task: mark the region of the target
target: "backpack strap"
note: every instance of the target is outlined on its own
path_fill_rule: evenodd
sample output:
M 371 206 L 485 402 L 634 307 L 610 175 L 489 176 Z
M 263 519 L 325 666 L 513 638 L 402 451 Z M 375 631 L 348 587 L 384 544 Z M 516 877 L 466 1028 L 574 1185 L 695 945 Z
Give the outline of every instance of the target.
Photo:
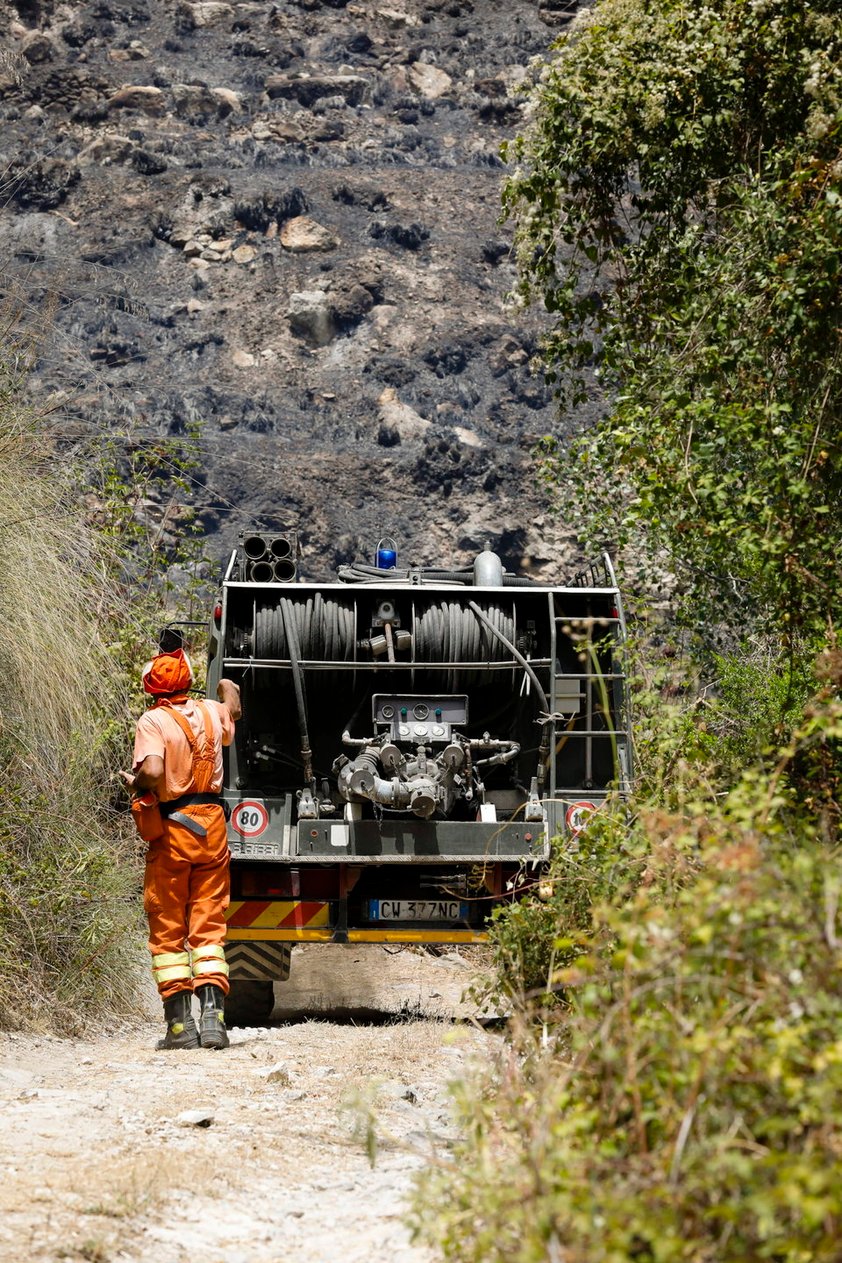
M 197 749 L 197 739 L 186 717 L 171 706 L 166 704 L 161 708 L 174 719 L 182 730 L 189 743 L 192 759 L 193 789 L 198 793 L 208 793 L 214 777 L 216 764 L 215 757 L 215 746 L 212 722 L 209 709 L 203 701 L 197 700 L 197 705 L 202 716 L 204 727 L 204 738 L 201 749 Z

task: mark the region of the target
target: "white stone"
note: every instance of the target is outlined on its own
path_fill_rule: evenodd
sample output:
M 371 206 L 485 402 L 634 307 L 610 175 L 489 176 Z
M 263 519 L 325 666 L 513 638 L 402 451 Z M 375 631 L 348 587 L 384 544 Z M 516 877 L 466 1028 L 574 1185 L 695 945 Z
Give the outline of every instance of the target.
M 109 109 L 125 108 L 142 112 L 153 115 L 162 115 L 165 111 L 165 100 L 163 91 L 157 87 L 150 85 L 122 85 L 110 98 L 108 104 Z
M 236 113 L 240 113 L 242 109 L 241 101 L 239 95 L 231 89 L 223 88 L 213 88 L 211 91 L 213 96 L 222 104 L 228 106 L 231 112 Z
M 454 426 L 454 432 L 460 442 L 469 447 L 480 448 L 485 447 L 482 439 L 473 432 L 465 427 L 459 426 Z
M 251 262 L 255 259 L 257 252 L 253 246 L 247 244 L 243 244 L 232 250 L 232 257 L 235 262 L 239 264 L 246 264 Z
M 406 11 L 392 7 L 384 7 L 376 9 L 376 16 L 382 20 L 385 25 L 394 29 L 402 27 L 417 27 L 420 23 L 419 19 Z
M 447 73 L 427 63 L 415 62 L 408 69 L 408 79 L 410 83 L 420 95 L 428 99 L 435 99 L 447 93 L 452 86 L 452 79 Z
M 233 352 L 232 359 L 233 364 L 239 368 L 248 368 L 253 367 L 256 361 L 254 355 L 242 349 L 238 349 Z
M 219 0 L 198 0 L 198 2 L 187 5 L 191 11 L 194 23 L 198 27 L 204 27 L 211 26 L 234 17 L 234 10 L 232 6 Z
M 285 249 L 294 253 L 328 251 L 336 248 L 340 240 L 325 227 L 307 216 L 298 216 L 286 222 L 280 231 L 280 242 Z
M 390 387 L 384 390 L 379 398 L 378 424 L 396 430 L 402 441 L 411 441 L 421 438 L 430 428 L 431 422 L 423 417 L 412 408 L 398 399 L 395 389 Z
M 188 1127 L 193 1126 L 204 1127 L 208 1127 L 214 1122 L 214 1115 L 211 1110 L 195 1109 L 184 1111 L 178 1115 L 176 1121 L 179 1126 Z

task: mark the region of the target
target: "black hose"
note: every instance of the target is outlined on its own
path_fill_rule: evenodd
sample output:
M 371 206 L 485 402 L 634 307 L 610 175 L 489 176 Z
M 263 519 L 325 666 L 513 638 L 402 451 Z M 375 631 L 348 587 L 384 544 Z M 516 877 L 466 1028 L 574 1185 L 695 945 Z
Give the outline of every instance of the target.
M 475 615 L 488 629 L 508 650 L 511 654 L 522 666 L 534 684 L 544 713 L 549 713 L 549 707 L 546 695 L 536 673 L 526 658 L 492 621 L 475 602 L 471 601 L 468 605 Z
M 291 603 L 288 599 L 281 599 L 280 608 L 292 670 L 298 715 L 305 783 L 313 787 L 312 753 L 309 740 L 306 699 L 303 676 L 300 664 L 300 654 L 297 631 Z
M 411 582 L 414 577 L 421 583 L 434 584 L 438 582 L 455 583 L 465 586 L 474 586 L 473 569 L 454 570 L 418 568 L 395 568 L 386 570 L 364 563 L 355 563 L 351 565 L 339 566 L 337 573 L 342 582 L 368 582 L 379 580 L 385 583 L 391 582 Z M 539 587 L 552 586 L 540 584 L 529 578 L 515 575 L 507 572 L 502 575 L 502 587 Z
M 542 737 L 538 752 L 539 757 L 536 775 L 539 793 L 543 786 L 550 753 L 550 738 L 551 728 L 550 709 L 546 695 L 536 673 L 524 656 L 486 616 L 475 602 L 469 602 L 469 607 L 480 620 L 485 624 L 495 637 L 502 641 L 513 655 L 521 664 L 536 687 L 543 713 L 547 718 L 542 721 Z

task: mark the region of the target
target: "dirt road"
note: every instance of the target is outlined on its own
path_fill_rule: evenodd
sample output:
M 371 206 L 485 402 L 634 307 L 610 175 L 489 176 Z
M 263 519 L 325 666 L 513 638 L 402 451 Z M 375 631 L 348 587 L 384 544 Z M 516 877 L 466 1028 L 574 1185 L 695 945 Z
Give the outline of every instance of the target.
M 293 963 L 296 986 L 284 996 L 285 1011 L 301 1007 L 282 1023 L 234 1032 L 227 1052 L 155 1053 L 158 1018 L 111 1040 L 104 1036 L 75 1040 L 0 1033 L 0 1107 L 4 1119 L 0 1192 L 0 1256 L 11 1261 L 81 1259 L 97 1263 L 177 1263 L 294 1263 L 337 1259 L 344 1263 L 427 1263 L 433 1256 L 410 1241 L 404 1202 L 414 1173 L 434 1153 L 446 1153 L 452 1130 L 446 1087 L 472 1057 L 482 1055 L 490 1037 L 468 1024 L 450 1021 L 471 971 L 455 955 L 451 960 L 321 948 Z M 347 1012 L 363 1014 L 363 1024 L 323 1017 L 325 972 L 333 972 Z M 368 1161 L 359 1105 L 372 1102 L 380 1141 L 374 1169 Z

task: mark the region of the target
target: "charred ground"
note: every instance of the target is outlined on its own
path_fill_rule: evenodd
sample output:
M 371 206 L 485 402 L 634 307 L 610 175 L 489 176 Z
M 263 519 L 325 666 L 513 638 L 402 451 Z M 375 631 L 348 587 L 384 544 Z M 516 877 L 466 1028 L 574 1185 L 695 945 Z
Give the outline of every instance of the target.
M 562 525 L 548 518 L 530 452 L 556 414 L 544 383 L 528 369 L 541 327 L 505 303 L 514 278 L 508 230 L 499 226 L 500 142 L 522 123 L 522 105 L 510 96 L 530 58 L 543 52 L 567 18 L 557 0 L 396 0 L 392 3 L 166 3 L 161 0 L 64 4 L 18 2 L 0 14 L 6 56 L 0 71 L 0 108 L 7 158 L 0 249 L 7 282 L 22 284 L 34 308 L 55 296 L 54 327 L 41 343 L 34 387 L 38 401 L 58 402 L 68 443 L 95 446 L 107 434 L 137 445 L 201 426 L 202 457 L 194 491 L 212 556 L 221 558 L 249 520 L 300 526 L 306 570 L 315 577 L 364 550 L 382 528 L 399 535 L 406 560 L 461 564 L 490 540 L 512 564 L 552 578 L 564 572 L 572 550 Z M 163 513 L 164 497 L 145 506 L 151 522 Z

